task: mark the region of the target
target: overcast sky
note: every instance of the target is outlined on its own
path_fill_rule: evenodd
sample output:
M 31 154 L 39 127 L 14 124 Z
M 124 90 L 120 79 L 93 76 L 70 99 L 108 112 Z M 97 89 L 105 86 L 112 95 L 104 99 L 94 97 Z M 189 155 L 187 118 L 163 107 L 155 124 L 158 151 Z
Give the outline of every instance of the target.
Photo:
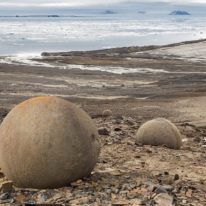
M 206 0 L 182 0 L 184 1 L 178 0 L 131 0 L 0 0 L 0 7 L 52 7 L 50 6 L 59 7 L 66 7 L 64 6 L 70 7 L 89 6 L 96 6 L 113 4 L 125 2 L 144 2 L 142 3 L 151 2 L 157 2 L 155 1 L 162 2 L 167 2 L 173 4 L 206 4 Z

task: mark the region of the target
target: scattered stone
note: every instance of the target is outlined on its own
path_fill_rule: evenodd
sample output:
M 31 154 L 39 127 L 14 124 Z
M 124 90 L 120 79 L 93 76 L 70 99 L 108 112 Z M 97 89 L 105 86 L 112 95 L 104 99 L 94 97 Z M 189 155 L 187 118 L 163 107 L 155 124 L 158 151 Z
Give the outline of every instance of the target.
M 199 137 L 195 137 L 194 140 L 194 142 L 199 142 L 197 143 L 201 142 L 201 138 Z
M 134 206 L 141 206 L 146 205 L 144 201 L 139 199 L 135 199 L 131 200 L 131 205 Z
M 146 148 L 145 151 L 147 153 L 152 153 L 152 149 L 150 148 Z
M 113 205 L 111 206 L 124 206 L 129 204 L 129 202 L 123 201 L 119 201 L 111 204 Z
M 103 127 L 99 128 L 98 131 L 99 135 L 104 135 L 109 136 L 110 132 L 107 128 Z
M 188 189 L 188 190 L 185 195 L 187 195 L 185 196 L 191 198 L 192 196 L 193 191 L 190 189 Z
M 102 114 L 103 117 L 108 117 L 112 116 L 112 111 L 110 110 L 104 110 Z
M 180 179 L 179 175 L 177 174 L 175 174 L 174 177 L 174 181 L 176 181 Z
M 2 205 L 7 205 L 10 206 L 13 202 L 14 204 L 14 199 L 11 197 L 9 193 L 4 193 L 0 195 L 0 205 L 4 206 Z
M 4 175 L 0 170 L 0 178 L 3 178 L 4 176 Z
M 170 185 L 172 185 L 174 182 L 174 177 L 171 175 L 167 175 L 162 177 L 160 182 L 163 184 Z
M 122 123 L 124 119 L 123 116 L 119 115 L 118 114 L 115 118 L 115 123 L 117 124 L 121 124 Z
M 171 192 L 173 192 L 171 191 L 175 188 L 171 185 L 163 185 L 163 187 L 166 191 Z
M 177 149 L 179 149 L 180 148 L 182 144 L 181 135 L 179 131 L 176 126 L 169 121 L 163 118 L 158 118 L 147 122 L 140 127 L 136 134 L 136 142 L 137 144 L 150 145 L 158 146 L 159 145 L 164 145 L 170 148 Z
M 135 155 L 135 158 L 140 159 L 142 157 L 139 155 Z
M 44 203 L 50 198 L 51 198 L 51 194 L 45 190 L 44 190 L 40 192 L 39 193 L 37 196 L 36 202 L 39 204 L 43 204 Z
M 90 198 L 88 197 L 81 197 L 70 201 L 70 204 L 73 205 L 84 205 L 88 203 Z
M 0 200 L 6 200 L 10 198 L 10 194 L 8 193 L 4 193 L 0 195 Z
M 126 119 L 125 123 L 131 126 L 134 126 L 135 124 L 135 120 L 130 117 Z
M 128 140 L 127 142 L 126 140 L 127 145 L 134 145 L 136 144 L 132 141 Z
M 113 130 L 117 132 L 118 132 L 122 130 L 121 128 L 117 127 Z
M 149 182 L 145 183 L 147 186 L 147 190 L 151 192 L 152 192 L 156 189 L 157 185 L 152 183 L 153 182 Z
M 0 191 L 4 193 L 8 193 L 12 192 L 13 188 L 13 182 L 11 181 L 7 181 L 0 184 Z
M 167 193 L 167 191 L 163 186 L 159 185 L 158 185 L 155 190 L 155 193 L 158 194 L 163 193 Z
M 206 131 L 200 130 L 198 134 L 195 129 L 195 134 L 189 133 L 189 137 L 187 131 L 183 131 L 181 127 L 180 128 L 184 135 L 187 137 L 188 141 L 184 142 L 184 146 L 190 146 L 192 150 L 169 150 L 164 147 L 155 147 L 148 145 L 137 147 L 134 140 L 135 135 L 134 131 L 139 127 L 142 121 L 135 121 L 135 126 L 130 126 L 127 121 L 128 117 L 121 118 L 119 123 L 116 122 L 116 118 L 103 118 L 102 113 L 96 112 L 100 115 L 94 119 L 98 126 L 107 128 L 110 132 L 109 136 L 102 136 L 101 140 L 102 151 L 98 163 L 93 171 L 89 176 L 71 183 L 67 185 L 67 187 L 56 189 L 39 190 L 35 189 L 22 189 L 16 188 L 9 195 L 11 196 L 5 200 L 0 200 L 0 203 L 11 205 L 10 202 L 15 201 L 15 205 L 48 205 L 68 205 L 75 206 L 79 205 L 104 206 L 110 205 L 119 206 L 125 206 L 156 205 L 160 206 L 165 205 L 154 201 L 160 195 L 165 194 L 173 197 L 173 204 L 185 206 L 189 205 L 194 206 L 205 205 L 206 191 L 204 171 L 205 165 L 205 159 L 206 155 L 205 150 L 201 150 L 201 144 L 204 144 L 204 138 L 206 135 Z M 195 142 L 193 138 L 197 136 L 201 137 L 201 142 Z M 2 175 L 2 181 L 5 181 L 5 177 Z M 171 206 L 171 202 L 168 204 L 164 202 L 167 206 Z M 189 175 L 187 176 L 187 170 Z
M 157 204 L 157 205 L 162 206 L 173 206 L 173 197 L 169 195 L 166 193 L 161 193 L 157 195 L 154 199 Z
M 12 109 L 4 120 L 0 127 L 0 159 L 2 170 L 8 179 L 11 179 L 16 186 L 30 188 L 56 188 L 65 186 L 74 181 L 80 179 L 89 175 L 93 169 L 97 161 L 100 150 L 98 138 L 98 133 L 95 125 L 91 119 L 84 111 L 68 101 L 55 97 L 36 97 L 23 102 Z

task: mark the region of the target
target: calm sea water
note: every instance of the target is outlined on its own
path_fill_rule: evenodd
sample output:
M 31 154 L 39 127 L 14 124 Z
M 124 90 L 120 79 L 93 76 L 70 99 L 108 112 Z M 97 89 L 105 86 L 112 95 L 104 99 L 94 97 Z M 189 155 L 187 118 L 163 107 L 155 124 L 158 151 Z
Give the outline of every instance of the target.
M 105 16 L 59 17 L 54 18 L 50 17 L 0 17 L 0 56 L 22 54 L 39 54 L 44 51 L 60 51 L 83 50 L 90 50 L 116 47 L 131 46 L 154 45 L 159 45 L 189 40 L 193 40 L 202 38 L 206 38 L 206 17 L 180 16 L 162 16 L 156 17 L 144 15 L 124 19 L 126 18 L 110 15 Z

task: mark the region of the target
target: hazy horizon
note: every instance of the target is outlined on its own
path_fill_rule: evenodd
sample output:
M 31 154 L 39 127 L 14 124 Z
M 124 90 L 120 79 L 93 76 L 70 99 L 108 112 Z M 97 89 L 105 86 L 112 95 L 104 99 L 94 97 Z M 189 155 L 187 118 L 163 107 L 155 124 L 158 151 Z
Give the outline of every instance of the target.
M 141 3 L 139 4 L 145 3 L 143 4 L 161 3 L 173 5 L 202 5 L 206 4 L 206 0 L 184 0 L 184 2 L 181 2 L 177 0 L 128 0 L 109 0 L 99 1 L 99 2 L 95 0 L 77 0 L 73 1 L 69 0 L 60 0 L 57 2 L 54 0 L 30 0 L 29 2 L 26 0 L 6 0 L 8 1 L 3 0 L 0 2 L 0 6 L 7 7 L 34 7 L 78 7 L 97 6 L 125 4 L 136 4 Z
M 70 2 L 68 1 L 61 1 L 58 3 L 54 3 L 54 1 L 49 1 L 50 3 L 45 0 L 40 2 L 37 0 L 30 1 L 30 3 L 27 1 L 20 0 L 16 1 L 1 1 L 0 4 L 1 8 L 0 9 L 0 16 L 5 15 L 17 15 L 34 14 L 38 15 L 43 14 L 57 14 L 59 15 L 67 13 L 82 14 L 86 13 L 87 14 L 95 14 L 105 10 L 112 10 L 118 13 L 122 14 L 135 13 L 142 10 L 152 14 L 164 13 L 167 14 L 174 10 L 186 10 L 194 15 L 205 14 L 206 6 L 206 1 L 200 1 L 203 3 L 197 3 L 197 1 L 186 1 L 183 3 L 178 3 L 178 1 L 166 1 L 162 0 L 156 1 L 149 1 L 145 2 L 139 1 L 123 1 L 119 0 L 113 1 L 109 3 L 109 1 L 104 1 L 104 3 L 93 3 L 97 1 L 88 0 L 84 2 L 80 0 L 76 1 L 75 0 L 76 4 L 72 4 L 70 5 L 62 2 Z M 40 4 L 37 7 L 37 2 Z

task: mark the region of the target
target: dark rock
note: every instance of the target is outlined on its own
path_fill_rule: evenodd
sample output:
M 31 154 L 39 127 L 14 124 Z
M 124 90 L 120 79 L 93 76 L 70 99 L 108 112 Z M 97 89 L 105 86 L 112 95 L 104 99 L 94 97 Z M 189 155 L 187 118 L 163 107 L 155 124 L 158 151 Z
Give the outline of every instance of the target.
M 125 122 L 129 125 L 133 126 L 134 124 L 135 126 L 135 122 L 130 116 Z
M 121 131 L 121 128 L 117 127 L 113 130 L 116 131 Z
M 178 174 L 175 174 L 174 179 L 174 181 L 181 179 L 180 178 Z
M 99 128 L 98 131 L 99 135 L 104 135 L 109 136 L 110 132 L 107 128 L 101 127 L 103 128 Z
M 1 183 L 0 187 L 0 191 L 4 193 L 10 193 L 13 189 L 13 183 L 10 181 L 6 181 L 2 183 Z
M 14 199 L 11 197 L 9 193 L 4 193 L 0 195 L 0 205 L 12 205 L 10 204 L 14 203 Z
M 175 188 L 173 186 L 169 185 L 164 185 L 162 186 L 166 191 L 171 192 L 173 192 L 171 191 Z
M 167 193 L 167 191 L 163 186 L 159 185 L 157 185 L 155 191 L 156 194 L 165 193 Z
M 10 197 L 9 193 L 4 193 L 0 195 L 0 200 L 6 200 L 10 198 Z
M 147 187 L 148 191 L 153 192 L 156 188 L 157 186 L 156 185 L 151 183 L 148 187 L 148 189 Z

